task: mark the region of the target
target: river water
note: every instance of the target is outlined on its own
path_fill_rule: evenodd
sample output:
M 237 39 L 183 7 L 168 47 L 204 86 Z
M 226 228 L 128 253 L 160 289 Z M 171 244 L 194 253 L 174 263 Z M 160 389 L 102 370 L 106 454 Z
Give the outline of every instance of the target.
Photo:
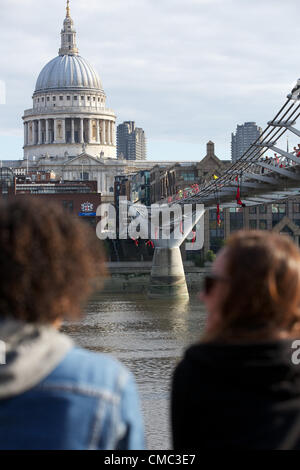
M 108 353 L 118 359 L 132 371 L 136 378 L 140 394 L 146 431 L 147 448 L 152 450 L 171 449 L 169 406 L 170 388 L 172 371 L 188 345 L 198 340 L 203 330 L 205 319 L 205 311 L 197 298 L 193 297 L 188 301 L 178 301 L 174 303 L 148 300 L 145 296 L 114 294 L 106 295 L 102 293 L 94 296 L 87 306 L 85 318 L 79 322 L 65 325 L 64 330 L 75 340 L 77 344 L 90 350 Z

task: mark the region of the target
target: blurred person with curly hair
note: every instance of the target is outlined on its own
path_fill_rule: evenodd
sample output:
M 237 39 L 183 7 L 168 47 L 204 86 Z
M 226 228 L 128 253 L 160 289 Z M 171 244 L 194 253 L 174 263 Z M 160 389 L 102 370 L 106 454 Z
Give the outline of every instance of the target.
M 76 347 L 68 337 L 58 331 L 64 320 L 76 320 L 80 318 L 82 307 L 93 290 L 95 278 L 105 278 L 104 257 L 100 242 L 87 225 L 78 221 L 55 205 L 46 205 L 28 200 L 0 202 L 0 344 L 5 347 L 5 364 L 0 365 L 0 450 L 83 450 L 87 449 L 114 450 L 141 449 L 144 445 L 142 422 L 135 382 L 130 372 L 118 362 L 106 355 L 93 353 Z

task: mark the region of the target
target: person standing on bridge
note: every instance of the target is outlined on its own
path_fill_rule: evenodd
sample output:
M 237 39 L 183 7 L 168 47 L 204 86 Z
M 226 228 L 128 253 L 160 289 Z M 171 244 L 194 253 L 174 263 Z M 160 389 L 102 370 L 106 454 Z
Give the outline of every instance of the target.
M 88 227 L 58 207 L 24 200 L 0 203 L 0 349 L 0 360 L 0 450 L 136 450 L 144 447 L 142 422 L 135 382 L 130 372 L 118 362 L 106 355 L 93 353 L 74 346 L 70 338 L 58 331 L 64 319 L 72 320 L 80 318 L 81 307 L 92 290 L 92 280 L 105 274 L 104 261 L 99 242 Z
M 216 259 L 210 275 L 206 277 L 201 297 L 207 308 L 208 315 L 206 327 L 202 341 L 188 350 L 174 373 L 172 393 L 172 419 L 174 449 L 226 449 L 230 450 L 247 449 L 300 449 L 300 340 L 300 299 L 300 251 L 289 237 L 262 231 L 240 231 L 233 235 Z

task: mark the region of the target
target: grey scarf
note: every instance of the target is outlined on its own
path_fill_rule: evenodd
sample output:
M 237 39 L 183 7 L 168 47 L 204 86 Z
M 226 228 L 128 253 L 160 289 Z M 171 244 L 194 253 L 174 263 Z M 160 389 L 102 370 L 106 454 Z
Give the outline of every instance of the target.
M 2 347 L 5 345 L 5 354 L 0 355 L 5 357 L 6 364 L 0 365 L 0 399 L 10 398 L 29 390 L 35 386 L 51 373 L 66 355 L 73 345 L 71 339 L 60 333 L 52 327 L 33 324 L 26 324 L 11 318 L 7 319 L 5 318 L 0 320 L 0 339 Z

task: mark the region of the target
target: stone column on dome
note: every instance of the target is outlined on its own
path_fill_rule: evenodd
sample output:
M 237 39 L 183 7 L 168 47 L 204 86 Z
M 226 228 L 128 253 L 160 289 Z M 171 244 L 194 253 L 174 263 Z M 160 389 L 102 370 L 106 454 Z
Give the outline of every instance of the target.
M 88 119 L 86 119 L 85 129 L 86 137 L 85 136 L 86 143 L 89 143 L 90 141 L 90 120 Z
M 27 144 L 27 126 L 25 121 L 24 123 L 24 146 L 28 145 Z
M 96 140 L 97 144 L 100 144 L 100 126 L 99 119 L 97 119 L 96 122 Z
M 54 139 L 54 143 L 57 143 L 57 119 L 54 118 L 53 121 Z
M 103 135 L 102 128 L 102 121 L 100 118 L 99 123 L 99 144 L 102 144 L 102 133 Z
M 103 140 L 102 144 L 105 145 L 106 143 L 106 122 L 105 120 L 101 121 L 103 122 Z
M 38 122 L 36 119 L 34 122 L 34 145 L 37 145 L 38 143 Z
M 45 124 L 46 124 L 45 131 L 45 144 L 49 144 L 50 143 L 49 132 L 49 121 L 47 118 Z
M 80 118 L 80 143 L 83 144 L 84 142 L 83 124 L 83 118 Z
M 108 121 L 107 125 L 108 124 L 107 128 L 108 126 L 107 133 L 107 141 L 108 145 L 111 145 L 111 121 Z
M 33 145 L 36 145 L 37 143 L 37 122 L 35 119 L 33 122 Z
M 39 118 L 38 123 L 38 145 L 41 145 L 42 143 L 42 122 Z
M 26 124 L 28 124 L 28 145 L 32 145 L 32 121 L 30 121 Z M 31 128 L 31 132 L 30 134 L 30 130 Z
M 71 119 L 71 143 L 74 144 L 75 142 L 75 132 L 74 119 Z
M 85 139 L 84 138 L 86 145 L 89 141 L 89 119 L 85 119 L 84 121 L 84 125 Z
M 103 145 L 103 122 L 104 121 L 100 120 L 100 144 Z
M 107 127 L 107 144 L 110 145 L 110 121 L 107 121 L 106 125 Z
M 63 135 L 62 139 L 63 143 L 67 143 L 66 134 L 66 119 L 62 119 L 62 137 Z
M 88 119 L 88 143 L 92 143 L 92 119 Z
M 114 123 L 112 120 L 111 124 L 112 132 L 111 136 L 112 134 L 112 145 L 116 144 L 115 143 L 115 132 Z

